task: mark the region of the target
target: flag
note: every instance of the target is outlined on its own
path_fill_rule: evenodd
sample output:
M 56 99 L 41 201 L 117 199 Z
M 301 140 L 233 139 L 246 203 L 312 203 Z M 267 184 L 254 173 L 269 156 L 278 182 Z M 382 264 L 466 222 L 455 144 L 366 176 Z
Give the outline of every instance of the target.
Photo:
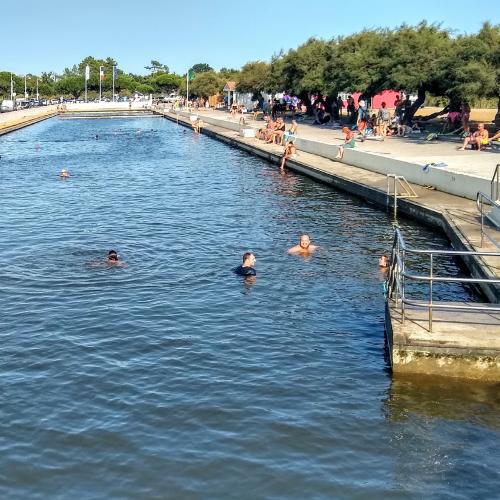
M 104 68 L 105 67 L 101 66 L 99 68 L 99 77 L 100 81 L 103 81 L 104 79 Z
M 194 70 L 190 69 L 188 71 L 188 80 L 190 81 L 194 80 L 195 74 Z
M 88 81 L 90 77 L 90 69 L 89 65 L 86 65 L 85 72 L 85 80 Z

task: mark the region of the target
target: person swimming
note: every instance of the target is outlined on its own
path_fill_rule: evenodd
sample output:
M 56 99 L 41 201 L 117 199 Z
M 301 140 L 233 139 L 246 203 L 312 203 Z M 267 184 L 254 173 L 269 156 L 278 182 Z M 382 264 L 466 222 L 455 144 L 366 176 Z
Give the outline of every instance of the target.
M 64 169 L 63 168 L 60 172 L 59 177 L 62 178 L 69 178 L 70 176 L 70 174 L 68 170 Z
M 379 267 L 384 269 L 389 267 L 390 263 L 389 257 L 385 254 L 383 254 L 379 259 Z
M 235 273 L 241 276 L 248 277 L 252 276 L 256 276 L 256 271 L 253 267 L 256 261 L 255 255 L 251 252 L 244 252 L 242 259 L 242 264 L 233 270 Z
M 118 262 L 119 260 L 117 252 L 114 250 L 110 250 L 108 253 L 107 259 L 108 263 L 113 264 Z
M 302 234 L 299 240 L 299 244 L 296 245 L 290 248 L 288 251 L 289 254 L 297 254 L 308 255 L 312 253 L 319 248 L 317 245 L 312 245 L 310 238 L 308 234 Z

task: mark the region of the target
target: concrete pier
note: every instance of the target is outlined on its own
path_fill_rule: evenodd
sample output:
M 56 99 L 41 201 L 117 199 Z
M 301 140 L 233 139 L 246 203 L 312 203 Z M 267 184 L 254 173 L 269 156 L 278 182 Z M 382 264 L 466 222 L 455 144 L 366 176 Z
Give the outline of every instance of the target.
M 30 125 L 57 115 L 57 105 L 50 105 L 41 107 L 31 108 L 3 113 L 0 113 L 0 136 L 26 126 Z
M 404 325 L 402 320 L 400 306 L 389 300 L 386 306 L 386 321 L 388 348 L 394 372 L 429 374 L 493 381 L 500 381 L 500 315 L 496 313 L 435 311 L 432 332 L 427 328 L 427 309 L 407 307 Z M 416 184 L 411 184 L 419 198 L 398 200 L 398 212 L 406 214 L 424 223 L 440 229 L 447 235 L 455 249 L 461 251 L 499 251 L 496 246 L 485 240 L 481 248 L 480 218 L 475 202 L 464 197 L 436 190 L 430 190 Z M 386 193 L 386 175 L 353 165 L 347 164 L 348 158 L 341 163 L 319 155 L 299 150 L 297 158 L 287 162 L 287 168 L 311 177 L 385 208 L 391 208 L 391 202 Z M 200 117 L 205 124 L 201 132 L 275 163 L 280 161 L 283 148 L 266 144 L 253 138 L 242 137 L 239 133 L 240 124 L 228 121 L 228 126 L 215 125 L 200 112 Z M 463 256 L 463 262 L 474 278 L 495 279 L 500 278 L 500 256 Z M 481 283 L 476 287 L 492 303 L 500 303 L 500 285 Z M 165 117 L 187 127 L 191 126 L 188 115 L 183 116 L 176 113 L 166 113 Z M 500 231 L 494 227 L 488 227 L 489 234 L 496 240 L 500 242 Z M 370 153 L 365 153 L 364 162 L 370 162 Z
M 395 373 L 418 373 L 476 379 L 484 381 L 500 381 L 500 313 L 437 310 L 433 311 L 433 329 L 429 331 L 427 310 L 406 305 L 404 323 L 400 307 L 393 301 L 388 301 L 386 307 L 386 320 L 388 347 L 392 368 Z
M 399 306 L 389 299 L 386 306 L 387 339 L 393 372 L 434 374 L 485 380 L 500 381 L 500 316 L 492 312 L 463 312 L 435 311 L 432 333 L 427 326 L 427 309 L 407 306 L 404 324 Z M 387 173 L 402 174 L 411 179 L 412 168 L 416 176 L 427 175 L 420 164 L 398 158 L 389 158 L 379 151 L 347 151 L 342 163 L 331 159 L 337 150 L 337 145 L 306 137 L 296 141 L 299 151 L 296 159 L 287 161 L 287 168 L 333 186 L 391 211 L 393 200 L 387 196 Z M 475 200 L 475 190 L 489 191 L 489 172 L 483 176 L 478 175 L 477 168 L 473 163 L 470 169 L 463 168 L 458 178 L 458 171 L 436 169 L 435 181 L 441 174 L 451 182 L 443 184 L 443 189 L 427 189 L 415 181 L 412 186 L 419 198 L 398 199 L 398 212 L 412 217 L 423 223 L 440 229 L 447 235 L 455 250 L 493 252 L 499 249 L 487 239 L 481 240 L 480 220 Z M 201 111 L 199 115 L 203 122 L 202 133 L 275 163 L 280 162 L 284 149 L 279 146 L 266 144 L 254 138 L 241 136 L 239 122 Z M 468 255 L 461 258 L 474 278 L 495 279 L 500 278 L 500 257 Z M 14 116 L 10 113 L 8 126 L 0 121 L 0 129 L 9 131 L 55 115 L 57 109 L 44 109 L 45 113 L 36 113 L 37 107 L 32 112 Z M 490 303 L 500 303 L 500 288 L 499 284 L 481 283 L 476 286 Z M 156 113 L 180 125 L 191 128 L 190 113 L 176 113 L 155 109 Z M 107 106 L 77 106 L 68 108 L 67 117 L 73 111 L 126 111 L 129 105 L 113 107 L 114 102 Z M 471 161 L 495 162 L 489 153 L 465 153 Z M 500 242 L 500 230 L 490 225 L 487 230 L 492 239 Z M 309 134 L 312 127 L 302 126 L 303 132 Z M 149 111 L 148 107 L 136 107 L 136 111 Z

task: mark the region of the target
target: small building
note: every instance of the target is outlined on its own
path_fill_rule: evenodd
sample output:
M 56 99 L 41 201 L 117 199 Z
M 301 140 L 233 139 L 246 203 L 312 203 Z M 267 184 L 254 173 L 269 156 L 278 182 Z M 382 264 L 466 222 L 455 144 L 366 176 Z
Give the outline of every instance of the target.
M 227 105 L 230 106 L 233 102 L 237 102 L 236 87 L 236 82 L 232 81 L 227 81 L 223 89 L 223 92 L 227 94 Z

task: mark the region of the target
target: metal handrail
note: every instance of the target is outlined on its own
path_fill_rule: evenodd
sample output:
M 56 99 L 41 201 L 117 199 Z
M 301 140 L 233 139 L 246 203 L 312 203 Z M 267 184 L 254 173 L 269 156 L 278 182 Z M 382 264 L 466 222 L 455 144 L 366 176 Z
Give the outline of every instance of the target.
M 400 229 L 396 228 L 392 247 L 388 277 L 386 282 L 387 286 L 387 300 L 392 299 L 398 306 L 401 302 L 402 321 L 405 322 L 405 306 L 410 305 L 428 309 L 428 321 L 429 331 L 432 332 L 433 309 L 450 310 L 464 310 L 472 312 L 484 311 L 493 312 L 500 312 L 500 306 L 489 306 L 469 304 L 449 304 L 433 302 L 433 284 L 437 282 L 455 283 L 482 283 L 494 285 L 500 284 L 500 278 L 460 278 L 434 275 L 434 258 L 441 256 L 479 256 L 500 257 L 500 252 L 467 251 L 425 249 L 418 249 L 407 246 Z M 428 275 L 413 274 L 406 271 L 406 254 L 428 255 L 430 263 Z M 429 287 L 429 298 L 427 302 L 413 300 L 406 297 L 406 280 L 427 283 Z
M 497 164 L 495 168 L 493 176 L 491 180 L 490 186 L 490 190 L 491 198 L 494 200 L 498 201 L 500 198 L 500 164 Z
M 397 198 L 414 198 L 418 197 L 418 196 L 404 176 L 390 173 L 386 175 L 387 179 L 387 207 L 389 210 L 389 202 L 391 195 L 390 188 L 391 178 L 393 181 L 393 188 L 394 192 L 393 194 L 394 200 L 393 204 L 394 212 L 394 218 L 397 218 Z M 405 190 L 404 192 L 398 194 L 397 186 L 398 182 Z
M 476 205 L 480 214 L 480 223 L 481 241 L 480 246 L 483 247 L 484 243 L 484 236 L 486 236 L 490 241 L 492 243 L 500 249 L 500 244 L 495 240 L 485 233 L 484 228 L 484 221 L 485 213 L 483 207 L 485 201 L 487 201 L 490 206 L 498 204 L 495 201 L 487 195 L 482 192 L 478 192 L 476 198 Z

